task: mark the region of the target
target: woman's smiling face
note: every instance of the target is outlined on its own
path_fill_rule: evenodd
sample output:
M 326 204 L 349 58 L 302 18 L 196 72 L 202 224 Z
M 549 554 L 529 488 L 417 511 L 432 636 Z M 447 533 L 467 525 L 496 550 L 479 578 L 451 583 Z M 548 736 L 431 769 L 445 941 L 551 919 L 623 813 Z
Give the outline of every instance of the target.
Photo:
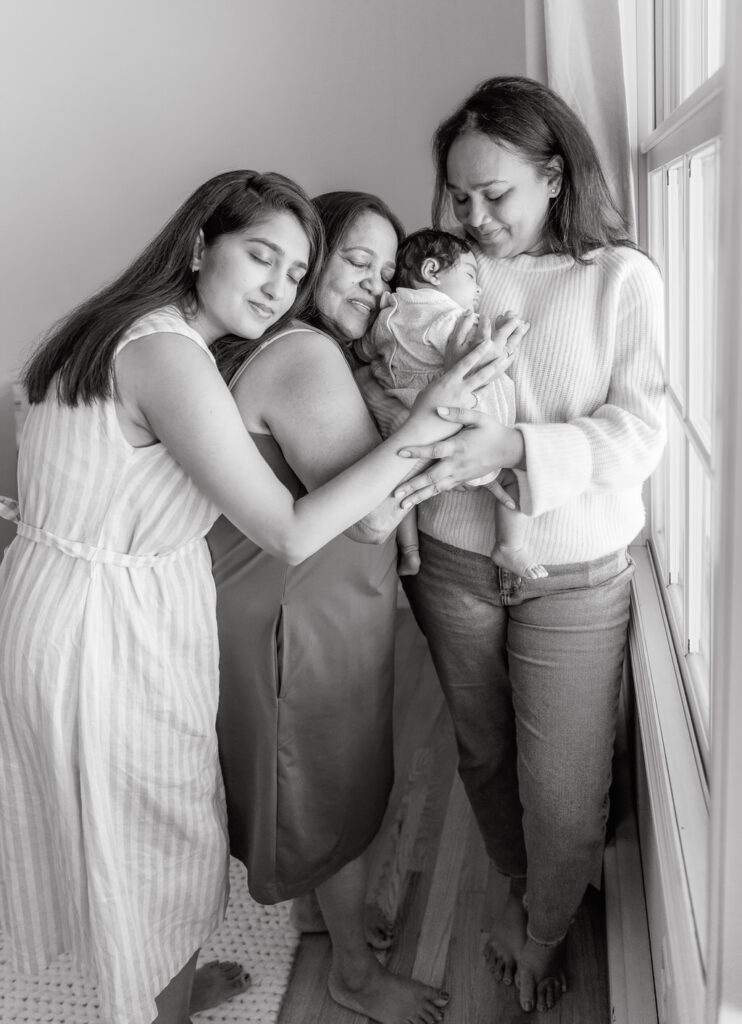
M 361 213 L 349 226 L 336 249 L 327 257 L 317 288 L 315 299 L 316 308 L 329 329 L 339 340 L 350 341 L 363 337 L 379 307 L 381 295 L 390 289 L 390 283 L 394 274 L 397 248 L 397 236 L 391 223 L 377 213 L 368 210 Z
M 310 247 L 306 233 L 296 217 L 287 210 L 268 213 L 243 230 L 220 235 L 206 246 L 201 233 L 194 252 L 193 266 L 197 273 L 196 285 L 199 301 L 199 311 L 193 324 L 208 343 L 231 333 L 244 338 L 258 338 L 284 314 L 290 309 L 295 300 L 300 283 L 307 271 Z
M 541 170 L 516 150 L 501 145 L 483 133 L 471 132 L 459 136 L 450 147 L 447 160 L 447 186 L 455 215 L 469 236 L 475 240 L 486 254 L 499 258 L 528 253 L 535 255 L 543 255 L 546 245 L 546 230 L 549 202 L 555 198 L 560 186 L 560 173 L 544 176 Z

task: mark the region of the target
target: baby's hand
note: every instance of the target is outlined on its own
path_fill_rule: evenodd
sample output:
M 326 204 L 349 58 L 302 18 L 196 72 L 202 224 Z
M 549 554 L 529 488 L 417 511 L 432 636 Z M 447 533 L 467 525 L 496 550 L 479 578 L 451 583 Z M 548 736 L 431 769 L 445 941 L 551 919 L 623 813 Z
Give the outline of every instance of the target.
M 522 339 L 529 329 L 530 325 L 517 316 L 514 312 L 510 310 L 494 319 L 492 338 L 500 355 L 504 353 L 508 355 L 516 351 Z

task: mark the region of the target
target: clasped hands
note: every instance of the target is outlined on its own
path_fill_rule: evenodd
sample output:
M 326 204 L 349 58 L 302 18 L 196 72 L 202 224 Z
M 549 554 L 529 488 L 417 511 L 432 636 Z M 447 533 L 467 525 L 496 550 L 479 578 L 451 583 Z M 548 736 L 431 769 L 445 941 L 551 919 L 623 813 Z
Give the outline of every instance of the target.
M 400 456 L 412 459 L 436 460 L 424 470 L 407 480 L 395 490 L 394 496 L 405 510 L 439 493 L 464 485 L 466 481 L 489 474 L 496 468 L 513 467 L 524 468 L 524 440 L 519 430 L 499 423 L 493 416 L 477 411 L 477 392 L 508 369 L 516 356 L 519 344 L 530 326 L 509 311 L 492 322 L 483 315 L 475 325 L 472 313 L 461 320 L 447 346 L 445 361 L 447 372 L 440 380 L 426 390 L 428 400 L 437 400 L 436 387 L 441 386 L 441 396 L 452 393 L 450 385 L 468 386 L 475 405 L 467 407 L 436 406 L 437 414 L 452 425 L 452 436 L 428 445 L 410 446 L 399 451 Z M 488 486 L 498 499 L 512 509 L 516 506 L 505 490 L 495 483 Z

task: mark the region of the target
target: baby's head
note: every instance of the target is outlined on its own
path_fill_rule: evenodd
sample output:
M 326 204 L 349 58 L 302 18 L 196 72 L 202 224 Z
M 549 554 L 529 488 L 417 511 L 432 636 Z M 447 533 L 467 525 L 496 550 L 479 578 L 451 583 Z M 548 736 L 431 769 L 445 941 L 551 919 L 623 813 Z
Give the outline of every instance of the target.
M 397 264 L 393 287 L 422 288 L 433 288 L 445 294 L 465 309 L 476 309 L 481 291 L 477 282 L 477 270 L 475 258 L 467 241 L 444 231 L 429 229 L 423 229 L 409 235 L 403 240 L 397 254 Z

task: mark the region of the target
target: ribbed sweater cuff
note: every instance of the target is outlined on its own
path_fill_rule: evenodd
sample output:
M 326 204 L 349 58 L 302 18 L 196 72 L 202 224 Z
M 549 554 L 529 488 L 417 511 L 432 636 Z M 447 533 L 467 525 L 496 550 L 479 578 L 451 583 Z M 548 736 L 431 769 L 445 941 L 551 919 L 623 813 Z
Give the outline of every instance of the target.
M 526 462 L 526 471 L 515 470 L 519 487 L 519 503 L 521 511 L 528 516 L 538 516 L 549 510 L 557 508 L 584 492 L 589 484 L 592 472 L 592 461 L 589 443 L 581 429 L 569 424 L 539 424 L 517 423 L 516 427 L 521 431 L 525 442 Z

